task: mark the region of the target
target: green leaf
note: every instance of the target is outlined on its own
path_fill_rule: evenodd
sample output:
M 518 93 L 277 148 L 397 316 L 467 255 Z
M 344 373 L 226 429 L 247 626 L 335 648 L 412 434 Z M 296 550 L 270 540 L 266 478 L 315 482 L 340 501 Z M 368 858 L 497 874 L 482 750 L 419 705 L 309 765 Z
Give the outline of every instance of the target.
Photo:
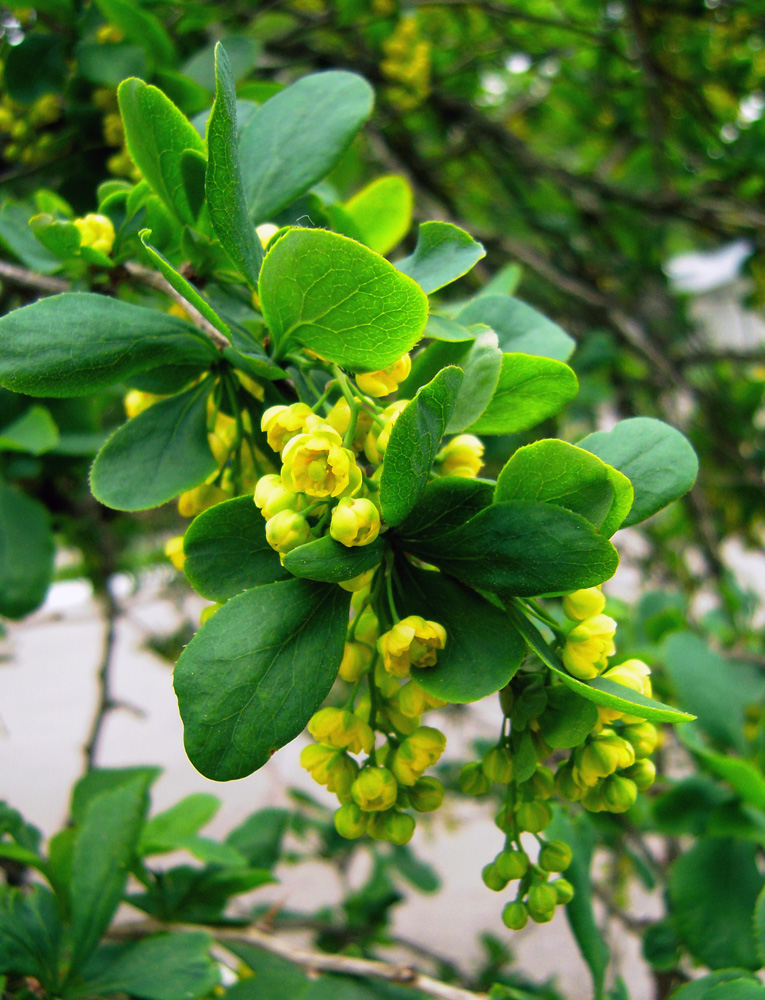
M 613 575 L 619 558 L 611 543 L 597 533 L 590 523 L 580 516 L 550 504 L 521 501 L 505 501 L 493 505 L 480 512 L 464 525 L 441 536 L 408 543 L 408 551 L 474 587 L 507 595 L 532 596 L 559 593 L 596 585 Z
M 183 179 L 182 161 L 185 150 L 192 150 L 204 155 L 205 151 L 203 140 L 179 109 L 157 88 L 134 78 L 122 82 L 118 89 L 119 104 L 124 124 L 127 148 L 133 160 L 152 189 L 166 205 L 176 213 L 181 222 L 193 224 L 195 220 Z
M 299 967 L 283 958 L 246 943 L 238 942 L 227 943 L 226 947 L 252 970 L 254 975 L 243 978 L 232 986 L 226 993 L 227 1000 L 271 1000 L 276 997 L 282 996 L 291 1000 L 302 1000 L 303 994 L 310 984 L 310 980 Z
M 4 59 L 3 80 L 8 96 L 22 104 L 30 104 L 43 95 L 53 93 L 61 93 L 67 76 L 67 67 L 62 36 L 42 31 L 35 31 L 27 34 L 18 44 L 8 46 Z
M 726 781 L 743 801 L 765 812 L 765 779 L 759 769 L 753 764 L 746 760 L 709 751 L 700 738 L 697 727 L 689 727 L 681 732 L 681 741 L 685 747 L 701 761 L 709 771 Z
M 545 742 L 554 749 L 572 748 L 581 744 L 598 723 L 598 710 L 595 704 L 563 685 L 549 688 L 547 705 L 539 720 L 540 729 Z
M 629 480 L 586 451 L 557 439 L 546 439 L 518 449 L 510 458 L 497 478 L 496 500 L 536 500 L 556 504 L 584 516 L 605 536 L 612 534 L 632 505 L 633 490 Z
M 513 602 L 507 609 L 511 619 L 537 655 L 572 691 L 596 704 L 607 707 L 654 722 L 666 722 L 675 723 L 691 721 L 694 717 L 604 678 L 597 678 L 587 683 L 577 680 L 567 672 L 555 653 L 549 647 L 537 628 Z
M 364 78 L 342 70 L 307 75 L 265 102 L 241 134 L 239 157 L 250 214 L 256 224 L 271 219 L 331 170 L 371 111 L 374 97 L 372 89 Z
M 578 443 L 579 447 L 593 453 L 628 477 L 634 488 L 634 503 L 623 523 L 624 528 L 641 522 L 687 492 L 693 486 L 698 470 L 698 460 L 692 446 L 680 432 L 659 420 L 642 416 L 621 421 L 610 431 L 593 433 Z
M 556 808 L 552 824 L 548 827 L 549 837 L 564 840 L 572 849 L 572 861 L 564 876 L 574 886 L 574 897 L 566 907 L 566 916 L 581 953 L 592 974 L 595 1000 L 599 1000 L 603 995 L 605 975 L 609 962 L 609 949 L 597 924 L 593 909 L 593 896 L 590 872 L 596 840 L 591 823 L 585 816 L 579 816 L 574 820 L 569 819 L 562 810 Z
M 281 853 L 281 843 L 288 826 L 290 818 L 289 810 L 278 808 L 265 808 L 255 812 L 226 836 L 226 843 L 238 850 L 246 859 L 250 866 L 263 869 L 271 869 L 278 863 Z
M 184 571 L 191 585 L 205 598 L 220 603 L 251 588 L 289 578 L 290 574 L 283 568 L 277 555 L 265 539 L 265 519 L 254 503 L 252 497 L 248 495 L 223 502 L 203 512 L 192 523 L 184 536 L 184 551 L 186 555 Z
M 0 450 L 7 450 L 25 452 L 35 455 L 41 455 L 58 445 L 59 437 L 58 429 L 48 409 L 39 405 L 33 405 L 14 421 L 0 430 Z
M 121 81 L 129 77 L 144 77 L 148 74 L 146 57 L 143 48 L 128 42 L 104 44 L 97 42 L 80 41 L 75 48 L 78 74 L 92 83 L 116 89 Z
M 556 413 L 578 393 L 578 382 L 575 374 L 566 364 L 543 357 L 536 357 L 524 354 L 504 354 L 498 384 L 492 399 L 478 420 L 469 427 L 470 432 L 484 435 L 517 433 L 532 427 Z
M 142 47 L 154 67 L 161 67 L 175 64 L 176 56 L 173 42 L 159 20 L 152 14 L 129 0 L 96 0 L 97 5 L 108 22 L 119 28 L 127 39 Z
M 136 766 L 120 768 L 99 768 L 86 772 L 77 782 L 72 791 L 70 807 L 70 815 L 73 823 L 80 826 L 84 820 L 87 810 L 93 800 L 104 793 L 138 782 L 149 788 L 161 774 L 161 769 L 157 767 Z
M 255 40 L 245 35 L 230 35 L 222 37 L 221 41 L 231 64 L 234 78 L 237 83 L 251 72 L 258 56 L 259 46 Z M 217 43 L 211 43 L 195 53 L 182 67 L 182 74 L 210 92 L 214 92 L 216 87 L 214 50 Z
M 71 951 L 69 969 L 70 978 L 80 970 L 99 942 L 120 902 L 148 804 L 146 775 L 138 775 L 130 781 L 94 797 L 86 808 L 82 824 L 77 833 L 73 851 L 70 892 L 71 916 Z
M 235 83 L 224 47 L 219 43 L 215 50 L 216 84 L 216 98 L 207 124 L 208 156 L 205 189 L 211 222 L 221 244 L 252 288 L 257 288 L 258 276 L 263 259 L 263 248 L 248 213 L 237 149 L 236 102 Z
M 424 222 L 419 225 L 417 243 L 413 253 L 396 263 L 397 268 L 417 281 L 424 291 L 429 294 L 451 283 L 471 270 L 479 260 L 485 257 L 485 247 L 460 228 L 448 222 Z
M 0 317 L 0 334 L 3 344 L 3 355 L 0 359 L 0 383 L 8 388 L 31 395 L 64 397 L 86 395 L 98 391 L 139 372 L 164 366 L 191 365 L 203 369 L 219 356 L 209 341 L 183 320 L 160 311 L 133 305 L 103 295 L 88 293 L 64 293 L 43 299 Z
M 29 221 L 29 225 L 38 240 L 49 250 L 57 256 L 64 260 L 79 256 L 81 247 L 81 233 L 74 224 L 67 220 L 56 220 L 48 213 L 42 213 L 32 217 Z
M 412 670 L 413 678 L 429 693 L 447 702 L 462 703 L 476 701 L 503 688 L 514 675 L 526 651 L 526 644 L 505 613 L 471 590 L 437 572 L 417 569 L 402 558 L 396 562 L 396 603 L 401 614 L 413 614 L 436 620 L 447 630 L 447 641 L 444 650 L 439 651 L 436 665 L 432 668 Z
M 449 476 L 429 481 L 417 505 L 397 528 L 396 534 L 404 539 L 425 539 L 437 537 L 463 525 L 481 510 L 489 506 L 493 501 L 494 483 L 487 480 Z
M 381 562 L 384 549 L 383 541 L 380 537 L 369 545 L 349 547 L 342 545 L 327 535 L 298 547 L 285 555 L 283 566 L 294 576 L 319 582 L 336 583 L 347 581 L 376 566 Z
M 343 207 L 351 219 L 363 243 L 377 253 L 385 255 L 403 239 L 411 225 L 413 202 L 412 190 L 405 178 L 393 174 L 377 178 L 352 197 Z
M 159 401 L 117 429 L 100 450 L 92 467 L 90 481 L 93 494 L 103 504 L 119 510 L 142 510 L 158 506 L 205 481 L 217 469 L 218 464 L 210 449 L 207 428 L 207 401 L 214 384 L 209 379 L 178 394 Z
M 325 698 L 335 678 L 342 655 L 347 626 L 350 595 L 338 587 L 295 579 L 258 587 L 233 598 L 203 626 L 182 653 L 175 670 L 174 684 L 185 729 L 185 746 L 192 764 L 206 776 L 217 780 L 230 780 L 246 776 L 261 767 L 275 751 L 296 737 Z
M 480 295 L 465 306 L 455 318 L 464 326 L 482 322 L 496 331 L 498 338 L 502 351 L 548 357 L 565 363 L 573 352 L 576 343 L 562 328 L 522 301 L 503 295 Z
M 432 339 L 452 343 L 470 342 L 474 336 L 467 328 L 450 317 L 431 313 L 428 318 L 426 329 L 426 336 Z M 483 329 L 487 324 L 479 324 Z
M 20 889 L 8 888 L 0 895 L 0 972 L 17 976 L 35 976 L 50 994 L 58 992 L 58 963 L 61 934 L 61 928 L 56 900 L 53 894 L 47 887 L 37 884 L 24 894 Z
M 43 247 L 28 225 L 30 218 L 38 210 L 30 204 L 6 199 L 0 206 L 0 245 L 17 258 L 26 266 L 41 274 L 50 274 L 61 269 L 62 265 L 60 258 Z
M 464 370 L 465 375 L 457 396 L 451 418 L 446 429 L 448 433 L 458 433 L 464 430 L 479 419 L 489 404 L 497 388 L 504 357 L 498 347 L 496 334 L 489 329 L 479 333 L 466 354 L 460 359 L 459 364 Z
M 139 232 L 139 237 L 150 258 L 173 289 L 192 305 L 218 330 L 229 338 L 231 334 L 227 324 L 222 320 L 194 286 L 184 278 L 156 248 L 151 245 L 148 241 L 151 236 L 151 230 L 146 229 Z
M 292 229 L 270 247 L 262 266 L 259 289 L 264 318 L 283 353 L 293 343 L 301 344 L 325 358 L 353 371 L 375 371 L 393 363 L 410 350 L 422 334 L 427 316 L 427 299 L 415 282 L 399 272 L 386 260 L 355 241 L 325 230 Z
M 713 987 L 705 996 L 705 1000 L 765 1000 L 765 986 L 760 982 L 751 979 L 739 978 Z
M 734 966 L 754 970 L 762 966 L 757 952 L 752 918 L 757 900 L 763 886 L 763 878 L 757 869 L 757 846 L 728 839 L 704 838 L 680 856 L 670 869 L 669 884 L 671 909 L 678 935 L 695 959 L 712 969 L 722 969 Z
M 124 993 L 147 1000 L 193 1000 L 211 993 L 219 983 L 219 971 L 210 954 L 213 941 L 209 934 L 200 930 L 165 934 L 156 934 L 120 948 L 115 959 L 74 989 L 68 991 L 67 995 L 88 997 Z
M 216 814 L 221 804 L 216 796 L 205 793 L 195 793 L 186 797 L 168 809 L 149 819 L 142 830 L 137 852 L 141 855 L 174 849 L 209 823 Z
M 53 571 L 54 543 L 48 512 L 42 504 L 0 480 L 0 614 L 12 619 L 19 619 L 39 607 L 46 595 Z
M 757 986 L 762 986 L 746 969 L 724 969 L 691 981 L 672 994 L 672 1000 L 716 1000 L 729 1000 L 725 994 L 718 991 L 720 986 L 724 986 L 726 990 L 730 988 L 736 989 L 742 982 L 751 983 Z M 731 994 L 731 1000 L 735 996 Z
M 446 428 L 452 414 L 456 397 L 464 375 L 457 367 L 447 367 L 425 386 L 421 388 L 396 421 L 391 432 L 380 482 L 380 502 L 383 519 L 389 525 L 399 525 L 417 504 L 426 488 L 433 464 Z

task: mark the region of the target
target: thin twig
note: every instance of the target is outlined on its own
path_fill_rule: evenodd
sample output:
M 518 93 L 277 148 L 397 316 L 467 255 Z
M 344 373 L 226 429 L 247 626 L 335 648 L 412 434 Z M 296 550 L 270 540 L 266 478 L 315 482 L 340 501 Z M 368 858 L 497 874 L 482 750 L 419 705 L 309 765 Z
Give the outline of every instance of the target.
M 71 283 L 63 279 L 42 275 L 29 269 L 0 260 L 0 278 L 22 287 L 31 288 L 42 292 L 54 294 L 68 291 Z
M 281 937 L 270 934 L 256 927 L 229 929 L 210 926 L 172 924 L 168 926 L 151 920 L 114 928 L 108 935 L 113 938 L 140 938 L 159 931 L 177 931 L 206 930 L 221 944 L 246 944 L 253 945 L 278 956 L 309 972 L 328 972 L 337 974 L 375 979 L 408 986 L 439 1000 L 485 1000 L 486 994 L 472 992 L 427 976 L 408 966 L 338 954 L 321 953 L 297 947 Z
M 116 632 L 116 621 L 119 614 L 119 608 L 106 583 L 102 600 L 106 625 L 101 660 L 97 674 L 98 694 L 96 709 L 88 738 L 83 749 L 86 773 L 96 767 L 96 756 L 105 720 L 109 712 L 120 706 L 111 695 L 111 672 Z

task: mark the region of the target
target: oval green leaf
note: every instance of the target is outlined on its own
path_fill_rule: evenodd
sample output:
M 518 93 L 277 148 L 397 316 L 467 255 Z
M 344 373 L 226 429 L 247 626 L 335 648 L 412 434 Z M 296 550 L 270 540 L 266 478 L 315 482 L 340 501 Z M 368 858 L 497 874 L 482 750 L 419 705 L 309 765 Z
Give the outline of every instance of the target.
M 578 382 L 575 374 L 566 364 L 547 358 L 515 353 L 503 355 L 502 366 L 497 386 L 493 396 L 483 413 L 469 428 L 472 433 L 488 435 L 517 433 L 530 428 L 559 412 L 564 405 L 576 396 L 578 389 Z
M 396 263 L 397 268 L 411 277 L 429 294 L 451 283 L 468 272 L 485 256 L 486 252 L 482 244 L 476 241 L 466 232 L 452 223 L 437 221 L 420 223 L 416 247 L 413 253 Z
M 384 547 L 382 538 L 376 539 L 373 543 L 363 546 L 346 547 L 327 535 L 298 547 L 284 556 L 284 567 L 293 575 L 302 578 L 321 582 L 334 583 L 344 582 L 378 565 L 381 561 Z
M 521 353 L 550 358 L 563 362 L 568 360 L 575 347 L 575 342 L 562 328 L 522 301 L 506 295 L 491 294 L 478 296 L 465 306 L 456 317 L 457 321 L 465 326 L 482 322 L 496 331 L 501 349 L 506 352 Z

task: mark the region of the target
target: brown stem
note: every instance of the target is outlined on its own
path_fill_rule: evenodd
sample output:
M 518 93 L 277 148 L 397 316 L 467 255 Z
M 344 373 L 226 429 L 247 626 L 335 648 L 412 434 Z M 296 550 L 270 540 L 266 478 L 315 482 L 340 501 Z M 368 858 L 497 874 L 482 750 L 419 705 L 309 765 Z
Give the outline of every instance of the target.
M 68 291 L 71 283 L 63 279 L 39 274 L 29 269 L 0 260 L 0 278 L 19 286 L 30 288 L 43 292 L 53 294 Z
M 97 675 L 98 697 L 95 713 L 88 738 L 83 749 L 86 773 L 96 767 L 96 756 L 106 717 L 110 711 L 119 706 L 111 694 L 111 673 L 116 632 L 116 623 L 119 613 L 119 608 L 111 593 L 107 582 L 104 588 L 102 599 L 106 626 L 101 659 Z

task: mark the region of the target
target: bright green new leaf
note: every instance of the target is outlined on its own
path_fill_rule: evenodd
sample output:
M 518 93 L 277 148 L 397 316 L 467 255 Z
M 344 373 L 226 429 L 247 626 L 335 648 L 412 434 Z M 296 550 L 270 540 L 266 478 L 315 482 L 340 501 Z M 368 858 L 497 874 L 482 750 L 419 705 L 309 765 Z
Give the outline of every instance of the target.
M 397 528 L 396 534 L 405 539 L 420 539 L 437 538 L 463 525 L 481 510 L 489 506 L 493 499 L 494 485 L 492 481 L 450 476 L 435 479 L 428 483 L 417 505 Z
M 242 592 L 261 585 L 289 578 L 289 574 L 282 566 L 276 553 L 266 541 L 264 517 L 254 503 L 251 494 L 219 503 L 198 515 L 187 530 L 184 539 L 184 571 L 191 585 L 205 598 L 221 603 Z
M 526 644 L 505 613 L 471 590 L 437 572 L 420 570 L 401 558 L 396 565 L 396 602 L 401 615 L 415 614 L 430 619 L 434 618 L 446 629 L 447 641 L 444 649 L 438 652 L 436 665 L 432 668 L 412 670 L 412 676 L 429 694 L 449 702 L 462 703 L 476 701 L 499 690 L 507 684 L 515 673 L 526 651 Z
M 53 573 L 54 543 L 48 511 L 41 503 L 0 480 L 0 615 L 14 619 L 21 618 L 37 608 L 44 600 Z
M 697 476 L 698 460 L 692 447 L 683 434 L 674 428 L 654 418 L 638 417 L 621 421 L 610 431 L 593 433 L 578 443 L 579 447 L 591 452 L 627 476 L 633 484 L 634 498 L 632 508 L 623 523 L 624 528 L 641 522 L 690 490 Z
M 429 314 L 425 335 L 430 338 L 446 342 L 462 342 L 471 341 L 474 335 L 462 324 L 447 316 L 436 314 Z M 487 324 L 481 324 L 483 328 Z
M 496 331 L 499 338 L 500 347 L 506 352 L 521 353 L 549 358 L 566 362 L 573 352 L 576 343 L 562 328 L 522 301 L 505 295 L 480 295 L 462 309 L 455 319 L 464 326 L 482 322 Z
M 478 334 L 466 354 L 458 361 L 465 373 L 463 381 L 458 393 L 453 412 L 447 427 L 447 433 L 459 433 L 478 420 L 489 404 L 497 388 L 503 363 L 503 356 L 499 348 L 496 334 L 490 330 L 484 330 Z
M 217 358 L 217 351 L 207 339 L 183 320 L 160 311 L 133 305 L 102 295 L 87 293 L 66 293 L 45 298 L 0 317 L 0 337 L 4 346 L 0 363 L 0 383 L 10 389 L 32 395 L 64 397 L 90 394 L 143 371 L 165 366 L 197 366 L 199 371 Z
M 559 505 L 585 517 L 607 537 L 614 531 L 631 507 L 634 492 L 628 479 L 592 454 L 558 439 L 545 439 L 518 449 L 510 458 L 498 476 L 496 494 L 496 500 L 537 500 Z
M 407 550 L 472 586 L 506 595 L 531 596 L 566 592 L 599 584 L 612 576 L 618 563 L 618 555 L 610 542 L 597 533 L 591 524 L 579 515 L 551 504 L 521 501 L 505 501 L 486 508 L 461 527 L 437 537 L 407 542 Z
M 0 430 L 0 451 L 5 450 L 25 452 L 35 455 L 40 455 L 54 448 L 59 440 L 59 431 L 48 409 L 39 405 L 33 405 L 14 421 Z
M 159 20 L 148 11 L 130 0 L 96 0 L 97 5 L 106 20 L 120 29 L 128 40 L 142 47 L 153 65 L 160 68 L 175 63 L 175 49 L 172 41 Z
M 41 213 L 30 218 L 29 223 L 30 228 L 40 242 L 52 253 L 64 260 L 78 256 L 81 245 L 81 233 L 73 223 L 67 220 L 57 220 L 47 213 Z
M 216 83 L 216 98 L 207 124 L 208 159 L 205 188 L 210 219 L 221 244 L 252 288 L 257 287 L 259 270 L 263 259 L 263 249 L 247 210 L 237 148 L 236 105 L 235 83 L 225 50 L 219 42 L 215 51 Z
M 91 471 L 91 488 L 96 499 L 108 506 L 120 510 L 141 510 L 158 506 L 205 481 L 219 466 L 209 447 L 207 427 L 207 401 L 214 384 L 209 379 L 177 395 L 161 400 L 120 427 L 106 442 L 97 455 Z
M 428 295 L 451 283 L 471 270 L 485 255 L 485 247 L 460 228 L 448 222 L 435 221 L 420 223 L 416 247 L 413 253 L 396 263 L 397 268 L 417 281 Z
M 210 822 L 216 814 L 221 804 L 216 796 L 206 793 L 196 793 L 185 797 L 168 809 L 154 816 L 146 822 L 142 831 L 137 852 L 142 855 L 174 849 L 196 833 Z
M 182 161 L 185 150 L 192 150 L 204 155 L 205 151 L 203 140 L 181 112 L 162 91 L 135 78 L 122 81 L 118 90 L 119 105 L 124 124 L 127 148 L 144 178 L 166 206 L 174 211 L 182 223 L 193 224 L 195 219 L 184 183 Z
M 352 197 L 343 207 L 357 230 L 363 243 L 379 254 L 386 254 L 402 240 L 411 226 L 413 203 L 413 194 L 409 183 L 401 176 L 389 175 L 377 178 Z
M 36 212 L 36 208 L 27 203 L 6 199 L 0 205 L 0 246 L 19 259 L 24 265 L 41 274 L 50 274 L 62 268 L 61 259 L 42 245 L 32 232 L 28 224 L 30 219 Z
M 369 545 L 349 547 L 342 545 L 327 535 L 298 547 L 284 556 L 284 567 L 293 575 L 302 578 L 321 582 L 336 583 L 349 580 L 378 565 L 381 561 L 384 547 L 380 537 Z
M 429 383 L 421 389 L 400 415 L 393 427 L 386 450 L 380 482 L 380 502 L 383 519 L 389 525 L 399 525 L 415 506 L 426 487 L 431 470 L 443 436 L 453 411 L 455 402 L 464 375 L 456 366 L 444 369 Z
M 292 344 L 300 344 L 327 359 L 353 371 L 375 371 L 393 363 L 410 350 L 423 334 L 427 313 L 427 298 L 416 283 L 398 271 L 386 260 L 355 241 L 325 230 L 292 229 L 271 246 L 263 262 L 259 288 L 263 315 L 282 355 Z
M 373 90 L 362 77 L 344 71 L 330 71 L 306 76 L 266 101 L 242 132 L 239 150 L 239 157 L 250 214 L 256 224 L 270 220 L 330 171 L 371 112 L 374 98 Z
M 561 362 L 547 358 L 517 353 L 503 355 L 499 379 L 494 395 L 483 413 L 469 428 L 472 433 L 488 435 L 517 433 L 530 428 L 559 412 L 564 405 L 576 396 L 578 389 L 578 382 L 573 370 Z
M 337 674 L 346 635 L 350 595 L 337 586 L 296 579 L 254 588 L 232 599 L 201 628 L 182 653 L 175 670 L 174 683 L 185 728 L 184 741 L 191 763 L 207 777 L 223 781 L 244 777 L 264 765 L 275 751 L 298 736 L 325 698 Z

